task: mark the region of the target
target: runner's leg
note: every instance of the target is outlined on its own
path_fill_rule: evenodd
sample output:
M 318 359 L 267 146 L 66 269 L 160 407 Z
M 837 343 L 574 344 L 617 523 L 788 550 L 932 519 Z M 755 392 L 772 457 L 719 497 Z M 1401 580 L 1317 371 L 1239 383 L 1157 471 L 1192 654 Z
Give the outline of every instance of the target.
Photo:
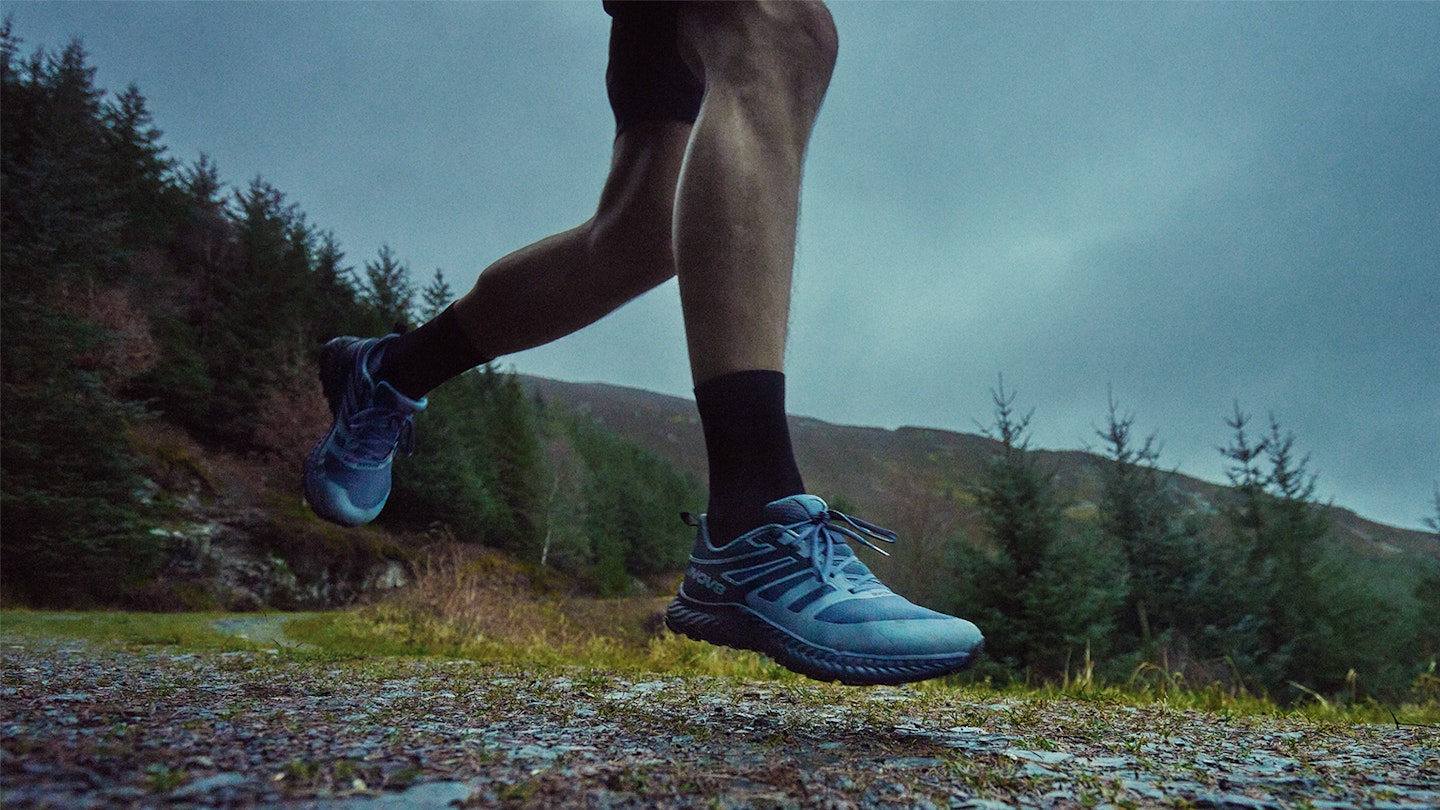
M 679 15 L 680 50 L 707 88 L 685 159 L 676 203 L 675 249 L 689 353 L 710 466 L 709 531 L 717 545 L 762 523 L 765 504 L 805 490 L 793 455 L 785 412 L 783 368 L 802 166 L 808 140 L 833 68 L 838 43 L 833 23 L 823 4 L 792 2 L 686 4 Z
M 583 224 L 520 249 L 496 261 L 483 272 L 472 289 L 435 320 L 400 338 L 382 359 L 378 377 L 391 380 L 406 395 L 417 399 L 448 378 L 499 356 L 542 345 L 584 327 L 674 275 L 671 229 L 676 180 L 691 127 L 685 122 L 653 121 L 631 125 L 616 138 L 611 168 L 595 215 Z M 454 353 L 454 359 L 435 365 L 436 352 Z

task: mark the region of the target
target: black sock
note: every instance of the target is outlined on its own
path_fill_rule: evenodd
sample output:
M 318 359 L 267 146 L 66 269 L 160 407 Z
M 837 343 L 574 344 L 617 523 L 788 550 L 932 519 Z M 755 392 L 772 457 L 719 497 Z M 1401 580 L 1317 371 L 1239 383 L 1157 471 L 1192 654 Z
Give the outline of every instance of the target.
M 413 331 L 403 333 L 386 345 L 374 376 L 389 383 L 402 394 L 412 399 L 420 399 L 444 382 L 490 360 L 476 351 L 463 330 L 452 307 L 448 307 L 436 317 Z
M 707 517 L 712 543 L 723 544 L 765 523 L 763 508 L 769 502 L 804 492 L 804 484 L 793 454 L 785 410 L 785 377 L 780 371 L 752 370 L 725 374 L 702 383 L 694 389 L 707 449 L 710 491 Z

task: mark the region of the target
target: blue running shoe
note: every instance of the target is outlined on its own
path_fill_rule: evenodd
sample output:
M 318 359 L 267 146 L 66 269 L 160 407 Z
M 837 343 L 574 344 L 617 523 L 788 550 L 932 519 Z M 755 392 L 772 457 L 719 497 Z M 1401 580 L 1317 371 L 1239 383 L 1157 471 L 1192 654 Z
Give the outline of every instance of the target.
M 324 519 L 345 526 L 357 526 L 373 520 L 382 510 L 391 491 L 391 467 L 397 449 L 409 453 L 413 448 L 413 416 L 427 407 L 427 400 L 410 400 L 384 381 L 377 381 L 371 376 L 384 345 L 392 337 L 363 339 L 341 336 L 326 343 L 320 358 L 320 378 L 334 418 L 330 431 L 312 448 L 304 463 L 304 493 L 313 511 Z
M 895 533 L 830 509 L 822 499 L 806 494 L 774 501 L 764 509 L 768 523 L 719 548 L 712 547 L 703 515 L 697 522 L 697 544 L 678 596 L 666 611 L 666 622 L 672 631 L 715 644 L 761 652 L 787 668 L 814 679 L 856 685 L 897 684 L 929 679 L 957 672 L 974 663 L 983 646 L 983 635 L 973 623 L 915 605 L 883 585 L 846 544 L 847 537 L 879 550 L 870 539 L 894 543 Z

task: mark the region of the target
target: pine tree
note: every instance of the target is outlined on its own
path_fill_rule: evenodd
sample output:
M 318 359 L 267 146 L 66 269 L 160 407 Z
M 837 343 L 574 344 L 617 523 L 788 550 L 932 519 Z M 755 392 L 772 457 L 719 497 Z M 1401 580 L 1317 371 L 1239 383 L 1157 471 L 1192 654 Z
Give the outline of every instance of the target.
M 198 349 L 214 386 L 206 414 L 194 428 L 213 438 L 245 448 L 253 438 L 270 387 L 293 377 L 296 368 L 314 354 L 313 324 L 316 302 L 311 269 L 313 231 L 296 205 L 287 202 L 283 193 L 257 176 L 245 190 L 235 195 L 233 261 L 239 272 L 223 272 L 209 278 Z
M 484 383 L 488 413 L 486 423 L 489 452 L 497 466 L 496 491 L 507 512 L 508 536 L 504 545 L 526 559 L 537 559 L 539 546 L 538 519 L 541 509 L 539 497 L 540 455 L 535 414 L 515 374 L 504 374 L 487 365 L 477 373 Z
M 1052 478 L 1039 469 L 1028 450 L 1028 428 L 1033 411 L 1023 416 L 1017 415 L 1014 409 L 1015 393 L 1006 394 L 1002 381 L 991 397 L 995 405 L 993 426 L 985 430 L 986 435 L 1001 443 L 1001 455 L 991 460 L 985 482 L 977 492 L 988 533 L 1007 559 L 1017 582 L 1027 582 L 1040 567 L 1042 559 L 1059 534 L 1061 507 L 1055 498 Z M 1017 591 L 1008 588 L 1013 599 Z
M 396 459 L 394 492 L 382 519 L 403 525 L 426 525 L 435 520 L 447 524 L 454 535 L 464 540 L 502 548 L 530 561 L 539 559 L 541 542 L 538 526 L 543 507 L 539 490 L 541 459 L 535 413 L 514 376 L 489 367 L 459 375 L 429 394 L 430 406 L 417 433 L 415 455 Z
M 133 83 L 119 97 L 104 105 L 105 141 L 109 171 L 104 179 L 116 197 L 116 203 L 128 213 L 119 238 L 129 251 L 154 250 L 169 243 L 181 218 L 185 203 L 184 195 L 174 182 L 172 162 L 165 156 L 165 147 L 160 143 L 161 131 L 155 127 L 145 98 Z
M 479 373 L 468 372 L 445 383 L 428 395 L 429 406 L 417 428 L 414 455 L 396 457 L 394 476 L 394 488 L 381 521 L 394 525 L 422 528 L 434 523 L 444 524 L 459 541 L 502 547 L 507 545 L 510 530 L 508 512 L 496 485 L 500 470 L 488 444 L 489 414 L 484 381 Z
M 1261 441 L 1269 466 L 1256 534 L 1258 553 L 1266 559 L 1269 575 L 1264 588 L 1267 600 L 1266 649 L 1287 681 L 1316 683 L 1311 667 L 1322 662 L 1310 661 L 1307 648 L 1314 647 L 1315 631 L 1323 631 L 1320 611 L 1327 609 L 1317 601 L 1316 567 L 1323 551 L 1320 542 L 1328 529 L 1321 508 L 1313 500 L 1315 478 L 1306 471 L 1308 457 L 1296 461 L 1293 457 L 1294 435 L 1282 435 L 1273 413 L 1270 418 L 1270 433 Z
M 23 295 L 60 285 L 112 281 L 118 272 L 122 246 L 118 238 L 124 216 L 103 180 L 108 169 L 104 125 L 101 115 L 103 92 L 92 84 L 95 72 L 80 41 L 74 40 L 57 56 L 40 52 L 17 70 L 8 65 L 11 57 L 6 57 L 3 214 L 7 231 L 21 242 L 11 245 L 4 284 Z
M 1190 507 L 1187 498 L 1174 484 L 1175 477 L 1158 466 L 1160 450 L 1153 434 L 1138 442 L 1133 436 L 1133 414 L 1121 414 L 1112 395 L 1106 425 L 1098 431 L 1107 460 L 1099 505 L 1101 530 L 1123 558 L 1129 587 L 1118 618 L 1119 643 L 1137 656 L 1116 662 L 1116 671 L 1132 672 L 1139 663 L 1149 663 L 1205 682 L 1231 680 L 1238 660 L 1251 675 L 1263 606 L 1256 593 L 1257 581 L 1247 571 L 1254 539 L 1244 532 L 1244 543 L 1214 535 L 1205 512 Z M 1231 471 L 1238 481 L 1251 481 L 1254 488 L 1238 487 L 1252 499 L 1225 505 L 1236 516 L 1258 514 L 1264 478 L 1257 464 L 1264 448 L 1256 448 L 1242 430 L 1249 418 L 1236 412 L 1240 435 L 1232 454 L 1241 460 L 1238 468 Z
M 1098 431 L 1108 460 L 1100 504 L 1101 529 L 1123 556 L 1130 584 L 1118 622 L 1123 633 L 1135 640 L 1147 657 L 1154 657 L 1159 642 L 1168 642 L 1175 630 L 1193 630 L 1195 584 L 1203 574 L 1198 548 L 1198 526 L 1185 519 L 1182 503 L 1157 465 L 1160 452 L 1153 433 L 1138 443 L 1132 437 L 1134 414 L 1121 415 L 1113 395 L 1109 396 L 1107 425 Z
M 344 263 L 345 255 L 332 231 L 318 232 L 313 261 L 313 282 L 318 308 L 313 318 L 311 337 L 312 345 L 321 343 L 337 335 L 373 335 L 383 333 L 388 327 L 379 314 L 359 303 L 360 287 L 354 268 Z
M 432 281 L 422 290 L 421 303 L 421 315 L 424 320 L 428 321 L 439 315 L 451 302 L 454 298 L 454 292 L 446 281 L 442 270 L 437 267 Z
M 170 421 L 204 432 L 214 386 L 203 350 L 209 336 L 217 327 L 223 305 L 217 284 L 239 270 L 238 254 L 221 195 L 223 188 L 216 165 L 203 153 L 195 163 L 183 168 L 173 179 L 173 192 L 181 200 L 170 224 L 171 236 L 166 248 L 168 273 L 148 283 L 144 291 L 151 332 L 161 353 L 157 365 L 133 383 L 132 393 Z
M 59 604 L 81 600 L 114 601 L 158 563 L 159 543 L 144 527 L 150 508 L 134 499 L 140 461 L 129 444 L 130 428 L 140 417 L 139 410 L 118 399 L 103 359 L 116 335 L 87 316 L 86 296 L 116 281 L 126 249 L 119 237 L 128 215 L 103 181 L 109 169 L 100 99 L 83 46 L 75 40 L 57 57 L 40 52 L 23 64 L 15 59 L 19 41 L 6 21 L 0 55 L 0 104 L 5 112 L 0 173 L 0 262 L 6 275 L 0 293 L 0 374 L 5 417 L 0 423 L 0 541 L 4 542 L 5 592 L 34 603 Z
M 1266 479 L 1259 463 L 1266 450 L 1264 441 L 1254 442 L 1246 433 L 1251 417 L 1242 411 L 1236 401 L 1233 415 L 1226 419 L 1226 424 L 1232 431 L 1232 443 L 1219 450 L 1229 463 L 1225 472 L 1233 494 L 1225 509 L 1231 522 L 1242 535 L 1245 547 L 1254 547 L 1260 543 L 1259 533 L 1263 524 L 1263 513 Z
M 1247 556 L 1248 588 L 1235 592 L 1235 602 L 1250 614 L 1249 635 L 1235 634 L 1246 643 L 1236 653 L 1258 685 L 1278 698 L 1301 699 L 1313 693 L 1334 694 L 1360 683 L 1377 694 L 1393 691 L 1402 683 L 1414 643 L 1403 623 L 1394 620 L 1403 610 L 1359 576 L 1348 551 L 1327 541 L 1330 525 L 1323 506 L 1315 498 L 1316 476 L 1308 470 L 1309 457 L 1295 458 L 1295 436 L 1283 430 L 1272 413 L 1267 433 L 1256 443 L 1244 435 L 1248 418 L 1236 408 L 1235 417 L 1228 421 L 1235 435 L 1230 446 L 1221 450 L 1232 462 L 1231 479 L 1236 485 L 1235 498 L 1227 514 Z
M 671 466 L 598 425 L 577 419 L 572 424 L 572 438 L 586 470 L 583 494 L 585 531 L 592 541 L 593 562 L 589 575 L 594 587 L 603 595 L 623 595 L 631 588 L 632 577 L 682 569 L 690 546 L 690 538 L 675 516 L 685 505 L 701 499 L 698 484 L 678 474 Z
M 408 267 L 397 260 L 388 243 L 380 248 L 378 259 L 365 265 L 366 286 L 364 292 L 365 300 L 379 315 L 383 322 L 402 329 L 411 326 L 414 291 Z
M 991 640 L 991 655 L 1002 663 L 1043 678 L 1060 678 L 1088 655 L 1102 657 L 1113 629 L 1113 618 L 1124 592 L 1123 564 L 1100 539 L 1080 530 L 1066 535 L 1062 504 L 1055 490 L 1053 474 L 1042 470 L 1028 448 L 1029 414 L 1018 416 L 1014 409 L 1014 393 L 1007 394 L 1002 383 L 991 395 L 995 405 L 993 426 L 985 431 L 1002 446 L 973 492 L 992 548 L 990 558 L 975 564 L 972 580 L 981 608 L 977 618 Z

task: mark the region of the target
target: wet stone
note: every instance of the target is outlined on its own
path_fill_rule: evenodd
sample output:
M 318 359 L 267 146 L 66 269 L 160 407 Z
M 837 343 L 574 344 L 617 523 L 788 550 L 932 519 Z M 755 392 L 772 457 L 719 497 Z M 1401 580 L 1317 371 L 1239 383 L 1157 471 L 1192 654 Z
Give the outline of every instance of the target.
M 1239 794 L 1231 794 L 1211 795 L 1203 794 L 1194 798 L 1193 803 L 1196 807 L 1207 808 L 1215 808 L 1215 810 L 1277 810 L 1282 806 L 1278 803 L 1259 799 Z
M 245 784 L 247 780 L 244 775 L 237 773 L 223 773 L 194 781 L 170 792 L 168 798 L 172 800 L 198 798 L 214 791 Z
M 894 768 L 906 769 L 935 767 L 944 765 L 944 760 L 933 757 L 901 757 L 892 759 L 886 761 L 887 765 Z
M 1038 751 L 1012 748 L 1004 751 L 1004 755 L 1013 759 L 1048 765 L 1054 765 L 1074 759 L 1074 755 L 1066 752 L 1056 751 Z

